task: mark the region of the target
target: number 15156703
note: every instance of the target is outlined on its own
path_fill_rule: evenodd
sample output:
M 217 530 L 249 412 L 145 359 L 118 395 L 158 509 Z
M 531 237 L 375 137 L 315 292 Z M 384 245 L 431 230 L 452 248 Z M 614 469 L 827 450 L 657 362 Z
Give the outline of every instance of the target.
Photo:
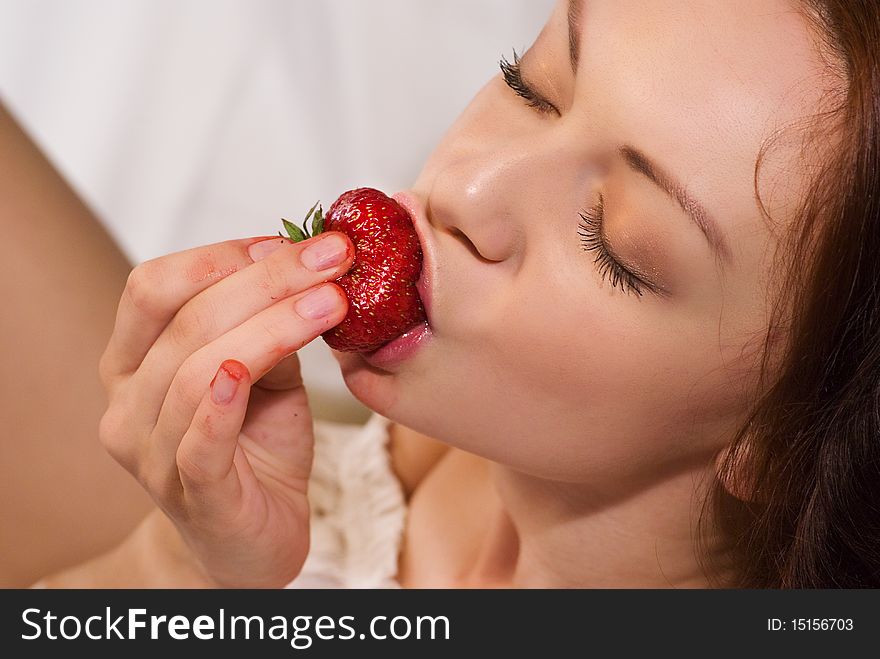
M 854 623 L 852 618 L 792 618 L 788 619 L 772 618 L 767 618 L 767 631 L 850 631 L 854 629 Z

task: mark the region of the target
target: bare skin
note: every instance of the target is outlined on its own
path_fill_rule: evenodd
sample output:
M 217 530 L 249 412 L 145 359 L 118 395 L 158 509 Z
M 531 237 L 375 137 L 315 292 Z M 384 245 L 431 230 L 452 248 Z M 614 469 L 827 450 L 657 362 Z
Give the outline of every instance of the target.
M 24 586 L 50 571 L 85 559 L 118 544 L 150 509 L 150 499 L 96 442 L 97 424 L 107 404 L 97 373 L 97 363 L 112 331 L 116 307 L 131 265 L 82 203 L 0 105 L 0 220 L 4 233 L 0 253 L 5 275 L 0 278 L 0 298 L 4 303 L 4 322 L 0 323 L 0 346 L 4 375 L 0 389 L 0 414 L 5 426 L 2 436 L 4 459 L 0 461 L 0 557 L 0 587 Z
M 381 370 L 357 355 L 337 354 L 347 386 L 362 402 L 395 421 L 391 451 L 411 501 L 398 576 L 404 586 L 543 587 L 571 586 L 700 587 L 711 582 L 694 551 L 696 513 L 715 464 L 754 396 L 756 347 L 764 333 L 775 235 L 753 197 L 754 167 L 759 149 L 775 131 L 821 109 L 825 66 L 808 23 L 790 1 L 639 3 L 562 1 L 520 66 L 532 101 L 526 103 L 497 76 L 480 92 L 434 153 L 406 198 L 424 242 L 432 284 L 432 339 L 406 362 Z M 305 491 L 313 439 L 307 398 L 299 380 L 295 350 L 346 313 L 341 295 L 319 320 L 300 313 L 297 302 L 328 284 L 346 263 L 318 271 L 307 265 L 308 242 L 293 246 L 246 238 L 175 254 L 141 266 L 130 276 L 100 372 L 111 399 L 100 430 L 102 442 L 160 506 L 115 550 L 47 580 L 50 585 L 119 584 L 118 564 L 133 566 L 126 578 L 144 585 L 156 578 L 188 585 L 279 586 L 292 579 L 305 557 L 308 524 Z M 795 158 L 798 146 L 773 152 L 764 174 L 778 175 L 767 206 L 779 224 L 788 222 L 810 165 Z M 603 217 L 590 254 L 578 234 L 580 213 L 597 218 L 600 200 Z M 629 273 L 613 281 L 594 259 L 604 252 Z M 218 365 L 236 359 L 234 388 Z M 649 167 L 640 152 L 661 164 Z

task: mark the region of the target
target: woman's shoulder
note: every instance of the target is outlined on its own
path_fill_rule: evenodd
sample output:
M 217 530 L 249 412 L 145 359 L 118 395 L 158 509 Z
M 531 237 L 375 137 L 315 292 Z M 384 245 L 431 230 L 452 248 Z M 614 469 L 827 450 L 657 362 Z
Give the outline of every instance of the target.
M 435 439 L 398 424 L 392 424 L 389 428 L 388 449 L 393 470 L 400 481 L 408 500 L 419 485 L 450 450 L 449 446 Z

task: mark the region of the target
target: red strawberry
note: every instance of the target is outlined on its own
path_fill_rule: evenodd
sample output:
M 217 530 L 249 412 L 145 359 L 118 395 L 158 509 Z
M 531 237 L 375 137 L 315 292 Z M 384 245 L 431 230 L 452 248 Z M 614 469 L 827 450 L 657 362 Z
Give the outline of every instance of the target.
M 290 238 L 295 242 L 309 238 L 307 223 L 312 218 L 312 235 L 327 231 L 339 231 L 348 235 L 357 251 L 351 269 L 335 281 L 345 292 L 349 301 L 349 312 L 340 324 L 322 335 L 329 346 L 335 350 L 349 352 L 371 352 L 427 319 L 416 285 L 422 266 L 422 251 L 410 216 L 401 205 L 381 192 L 371 188 L 360 188 L 343 193 L 332 205 L 324 217 L 318 204 L 308 212 L 302 230 L 286 220 L 282 220 Z

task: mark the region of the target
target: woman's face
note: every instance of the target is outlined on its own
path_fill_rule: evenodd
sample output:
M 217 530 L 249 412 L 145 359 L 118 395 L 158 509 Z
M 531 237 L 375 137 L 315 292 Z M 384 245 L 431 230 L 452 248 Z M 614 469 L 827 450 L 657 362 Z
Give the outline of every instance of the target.
M 742 417 L 755 378 L 756 360 L 767 326 L 768 275 L 776 243 L 774 226 L 763 217 L 755 193 L 755 163 L 762 144 L 775 131 L 820 109 L 824 70 L 811 30 L 795 3 L 778 0 L 644 2 L 614 0 L 560 1 L 537 40 L 507 77 L 526 98 L 519 96 L 499 74 L 478 94 L 430 158 L 412 190 L 401 198 L 414 209 L 426 254 L 426 279 L 431 288 L 429 316 L 433 334 L 411 358 L 380 370 L 355 354 L 337 354 L 348 387 L 366 405 L 410 428 L 534 475 L 569 481 L 607 477 L 622 483 L 647 480 L 707 461 Z M 807 165 L 794 157 L 800 144 L 783 141 L 763 161 L 759 190 L 777 228 L 790 214 L 806 181 Z

